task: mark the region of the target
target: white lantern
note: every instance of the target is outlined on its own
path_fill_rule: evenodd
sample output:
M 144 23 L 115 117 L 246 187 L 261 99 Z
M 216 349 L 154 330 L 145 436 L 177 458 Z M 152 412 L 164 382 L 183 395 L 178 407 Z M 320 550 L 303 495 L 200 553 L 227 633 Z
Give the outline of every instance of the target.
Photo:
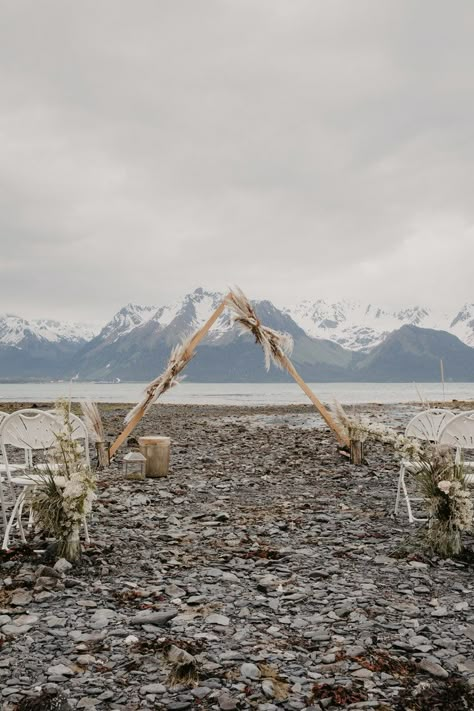
M 125 479 L 136 480 L 145 480 L 145 472 L 146 458 L 138 451 L 130 451 L 125 456 L 123 460 L 123 471 Z

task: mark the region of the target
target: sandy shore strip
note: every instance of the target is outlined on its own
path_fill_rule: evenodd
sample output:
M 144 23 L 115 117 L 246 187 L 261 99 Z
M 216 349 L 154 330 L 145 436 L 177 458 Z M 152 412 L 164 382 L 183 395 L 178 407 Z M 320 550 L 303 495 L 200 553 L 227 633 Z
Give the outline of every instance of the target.
M 421 554 L 405 517 L 392 518 L 399 464 L 392 453 L 375 444 L 366 448 L 367 464 L 353 468 L 339 452 L 333 435 L 321 424 L 310 406 L 248 407 L 160 405 L 152 409 L 132 436 L 162 434 L 173 438 L 170 476 L 140 483 L 122 479 L 122 450 L 113 465 L 98 474 L 98 496 L 90 525 L 92 543 L 76 566 L 53 568 L 27 548 L 2 554 L 0 561 L 0 684 L 2 709 L 56 708 L 99 709 L 296 709 L 378 708 L 383 709 L 474 708 L 474 553 L 447 562 Z M 357 406 L 373 418 L 402 429 L 421 404 Z M 129 405 L 100 405 L 108 436 L 117 436 Z M 18 409 L 22 404 L 0 404 L 0 411 Z M 469 409 L 469 404 L 453 403 L 456 409 Z M 467 536 L 466 544 L 472 552 L 474 541 Z M 30 705 L 40 697 L 42 706 Z

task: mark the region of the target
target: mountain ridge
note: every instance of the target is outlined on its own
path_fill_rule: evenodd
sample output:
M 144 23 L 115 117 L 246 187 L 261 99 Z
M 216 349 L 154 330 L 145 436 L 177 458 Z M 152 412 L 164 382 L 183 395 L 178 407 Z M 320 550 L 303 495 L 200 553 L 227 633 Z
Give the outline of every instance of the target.
M 447 331 L 425 328 L 424 324 L 435 316 L 427 307 L 414 306 L 391 313 L 377 306 L 345 301 L 330 305 L 322 300 L 304 302 L 304 308 L 297 307 L 280 309 L 267 299 L 253 302 L 260 319 L 270 327 L 291 333 L 295 344 L 292 359 L 304 378 L 315 380 L 439 380 L 439 359 L 443 357 L 447 379 L 474 380 L 474 348 Z M 199 288 L 169 306 L 147 306 L 131 303 L 123 307 L 100 329 L 88 332 L 84 324 L 73 325 L 45 319 L 30 322 L 19 317 L 0 317 L 0 379 L 40 377 L 56 378 L 77 377 L 86 380 L 147 380 L 155 377 L 166 362 L 171 348 L 184 336 L 202 326 L 222 299 L 222 294 Z M 223 313 L 200 347 L 201 351 L 186 370 L 190 379 L 209 381 L 237 381 L 285 380 L 287 375 L 273 368 L 269 376 L 264 372 L 261 354 L 248 335 L 241 335 L 227 311 Z M 452 318 L 446 317 L 444 321 L 469 338 L 474 329 L 474 304 L 466 304 Z

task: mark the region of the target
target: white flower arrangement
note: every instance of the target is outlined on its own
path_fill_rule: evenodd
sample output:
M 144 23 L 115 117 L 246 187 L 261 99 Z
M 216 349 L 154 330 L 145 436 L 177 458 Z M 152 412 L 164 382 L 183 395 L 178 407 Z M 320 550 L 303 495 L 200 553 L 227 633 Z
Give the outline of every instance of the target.
M 438 487 L 443 493 L 448 495 L 452 485 L 452 482 L 448 480 L 444 480 L 440 482 L 438 482 Z
M 432 448 L 430 456 L 424 456 L 420 461 L 420 467 L 417 477 L 424 495 L 427 499 L 429 512 L 428 539 L 431 548 L 437 553 L 445 557 L 459 554 L 462 549 L 461 533 L 472 530 L 474 513 L 471 495 L 466 485 L 463 465 L 455 462 L 451 452 L 440 447 Z
M 343 428 L 349 439 L 357 441 L 364 442 L 368 439 L 372 439 L 393 447 L 395 451 L 403 457 L 407 457 L 411 459 L 416 459 L 422 453 L 423 449 L 419 440 L 408 438 L 398 433 L 393 429 L 381 423 L 373 423 L 367 418 L 357 415 L 349 415 L 344 409 L 340 403 L 335 402 L 333 407 L 335 418 Z
M 62 418 L 62 430 L 56 436 L 56 443 L 49 456 L 49 462 L 44 470 L 38 470 L 34 476 L 41 481 L 33 493 L 32 507 L 36 518 L 43 528 L 56 537 L 57 541 L 58 555 L 74 561 L 80 554 L 80 543 L 79 534 L 82 521 L 91 513 L 95 494 L 95 476 L 83 457 L 83 449 L 79 442 L 73 439 L 69 403 L 61 400 L 56 406 L 56 411 Z
M 457 464 L 450 449 L 423 442 L 415 438 L 409 438 L 382 424 L 371 423 L 367 418 L 349 416 L 338 402 L 334 408 L 335 415 L 351 440 L 365 441 L 370 438 L 392 447 L 398 455 L 409 460 L 417 465 L 415 475 L 428 502 L 429 515 L 428 540 L 430 547 L 437 553 L 443 556 L 458 555 L 462 549 L 461 533 L 473 529 L 474 511 L 471 495 L 466 484 L 463 463 Z

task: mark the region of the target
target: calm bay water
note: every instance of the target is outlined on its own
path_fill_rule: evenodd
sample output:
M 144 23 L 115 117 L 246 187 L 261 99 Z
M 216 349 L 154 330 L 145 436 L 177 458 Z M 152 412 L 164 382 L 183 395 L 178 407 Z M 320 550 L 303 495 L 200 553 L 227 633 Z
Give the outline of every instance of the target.
M 292 404 L 309 403 L 308 399 L 295 383 L 194 383 L 185 381 L 164 395 L 162 402 L 182 404 L 248 405 Z M 44 402 L 57 400 L 62 397 L 71 397 L 75 400 L 87 397 L 99 402 L 118 402 L 131 403 L 138 400 L 146 383 L 120 383 L 116 384 L 81 382 L 53 382 L 51 383 L 16 383 L 0 384 L 0 401 Z M 335 398 L 341 402 L 350 404 L 367 402 L 392 403 L 420 401 L 416 386 L 412 383 L 314 383 L 310 385 L 319 398 L 326 402 L 330 402 Z M 445 387 L 445 398 L 464 400 L 474 399 L 474 383 L 447 383 Z M 418 390 L 425 401 L 436 401 L 443 400 L 443 390 L 440 383 L 424 383 L 418 386 Z

